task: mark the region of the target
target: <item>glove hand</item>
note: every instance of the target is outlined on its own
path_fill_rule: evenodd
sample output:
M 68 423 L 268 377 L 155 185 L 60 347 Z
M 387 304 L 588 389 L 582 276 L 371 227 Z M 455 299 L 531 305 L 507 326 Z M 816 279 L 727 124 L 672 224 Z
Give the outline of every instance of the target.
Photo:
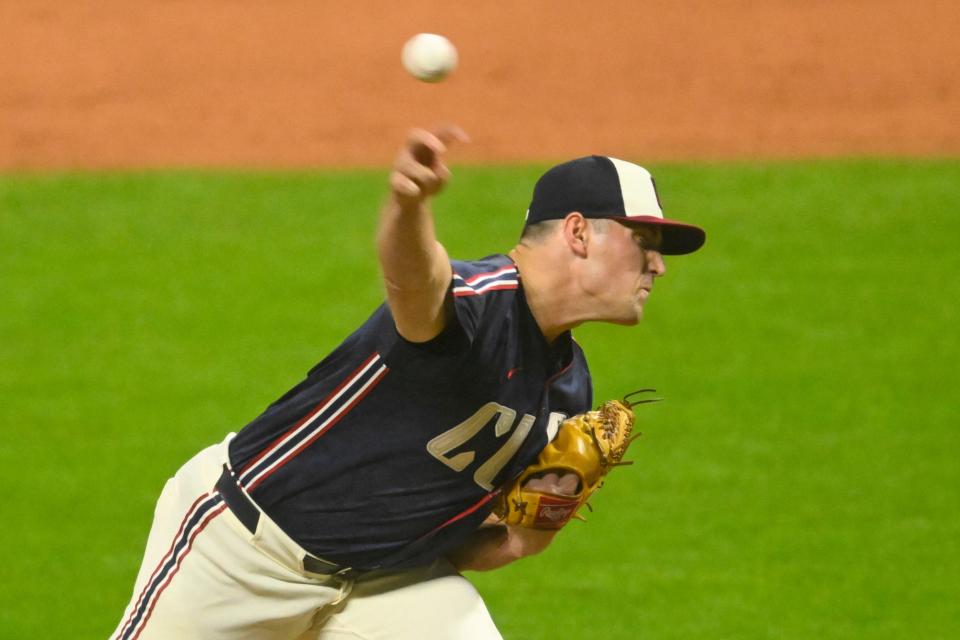
M 580 483 L 578 475 L 576 473 L 559 470 L 558 472 L 551 471 L 545 474 L 541 477 L 535 477 L 530 479 L 524 484 L 524 488 L 529 491 L 562 496 L 574 496 L 578 493 Z
M 631 436 L 634 424 L 633 405 L 656 401 L 651 399 L 632 402 L 627 397 L 622 401 L 608 401 L 595 410 L 567 419 L 561 424 L 553 441 L 547 444 L 534 464 L 525 469 L 513 483 L 504 488 L 493 511 L 505 524 L 540 529 L 558 529 L 563 527 L 589 499 L 602 485 L 606 475 L 613 467 L 632 463 L 622 460 L 628 446 L 638 436 Z

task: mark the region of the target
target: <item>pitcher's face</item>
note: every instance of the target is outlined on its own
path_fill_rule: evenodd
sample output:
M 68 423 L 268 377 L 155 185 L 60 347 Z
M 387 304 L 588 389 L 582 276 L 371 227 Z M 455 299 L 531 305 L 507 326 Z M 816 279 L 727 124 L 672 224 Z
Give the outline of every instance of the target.
M 666 268 L 662 255 L 658 250 L 662 236 L 657 226 L 637 224 L 628 226 L 618 223 L 609 223 L 603 233 L 593 233 L 590 259 L 592 263 L 589 273 L 589 288 L 601 306 L 598 310 L 604 321 L 627 325 L 637 324 L 642 316 L 644 306 L 652 291 L 655 279 L 665 274 Z

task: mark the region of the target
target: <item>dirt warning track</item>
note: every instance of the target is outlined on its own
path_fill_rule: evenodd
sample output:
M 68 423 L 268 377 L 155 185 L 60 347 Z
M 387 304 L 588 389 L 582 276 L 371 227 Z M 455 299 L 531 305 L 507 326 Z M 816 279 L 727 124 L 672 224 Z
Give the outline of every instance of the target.
M 385 165 L 409 125 L 453 120 L 469 131 L 475 143 L 458 151 L 457 162 L 548 160 L 594 152 L 644 160 L 855 155 L 957 155 L 960 151 L 960 37 L 960 3 L 949 1 L 844 0 L 797 2 L 786 0 L 613 0 L 588 3 L 541 1 L 466 3 L 411 1 L 403 3 L 291 1 L 274 3 L 216 0 L 89 1 L 0 0 L 0 170 L 184 166 L 267 167 Z M 438 85 L 419 84 L 403 72 L 398 57 L 404 40 L 420 30 L 446 33 L 460 49 L 461 65 L 448 82 Z

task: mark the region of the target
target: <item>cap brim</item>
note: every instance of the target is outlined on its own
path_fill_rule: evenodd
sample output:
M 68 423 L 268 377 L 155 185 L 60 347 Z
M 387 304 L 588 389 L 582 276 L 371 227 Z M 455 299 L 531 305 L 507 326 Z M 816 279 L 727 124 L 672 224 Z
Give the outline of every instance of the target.
M 612 216 L 609 218 L 625 224 L 642 224 L 658 226 L 662 233 L 662 240 L 659 251 L 665 255 L 681 255 L 693 253 L 705 244 L 706 234 L 702 228 L 689 224 L 673 220 L 651 216 Z

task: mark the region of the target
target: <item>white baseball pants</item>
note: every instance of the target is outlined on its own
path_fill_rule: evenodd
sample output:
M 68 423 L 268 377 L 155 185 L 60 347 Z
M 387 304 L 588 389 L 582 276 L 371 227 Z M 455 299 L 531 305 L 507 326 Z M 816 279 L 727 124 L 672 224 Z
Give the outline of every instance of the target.
M 223 502 L 215 487 L 227 458 L 227 444 L 230 438 L 202 451 L 184 465 L 166 485 L 158 502 L 144 557 L 131 600 L 112 639 L 296 640 L 495 640 L 501 638 L 477 590 L 444 560 L 414 571 L 368 574 L 355 581 L 305 572 L 301 566 L 305 552 L 262 512 L 256 532 L 252 535 Z

